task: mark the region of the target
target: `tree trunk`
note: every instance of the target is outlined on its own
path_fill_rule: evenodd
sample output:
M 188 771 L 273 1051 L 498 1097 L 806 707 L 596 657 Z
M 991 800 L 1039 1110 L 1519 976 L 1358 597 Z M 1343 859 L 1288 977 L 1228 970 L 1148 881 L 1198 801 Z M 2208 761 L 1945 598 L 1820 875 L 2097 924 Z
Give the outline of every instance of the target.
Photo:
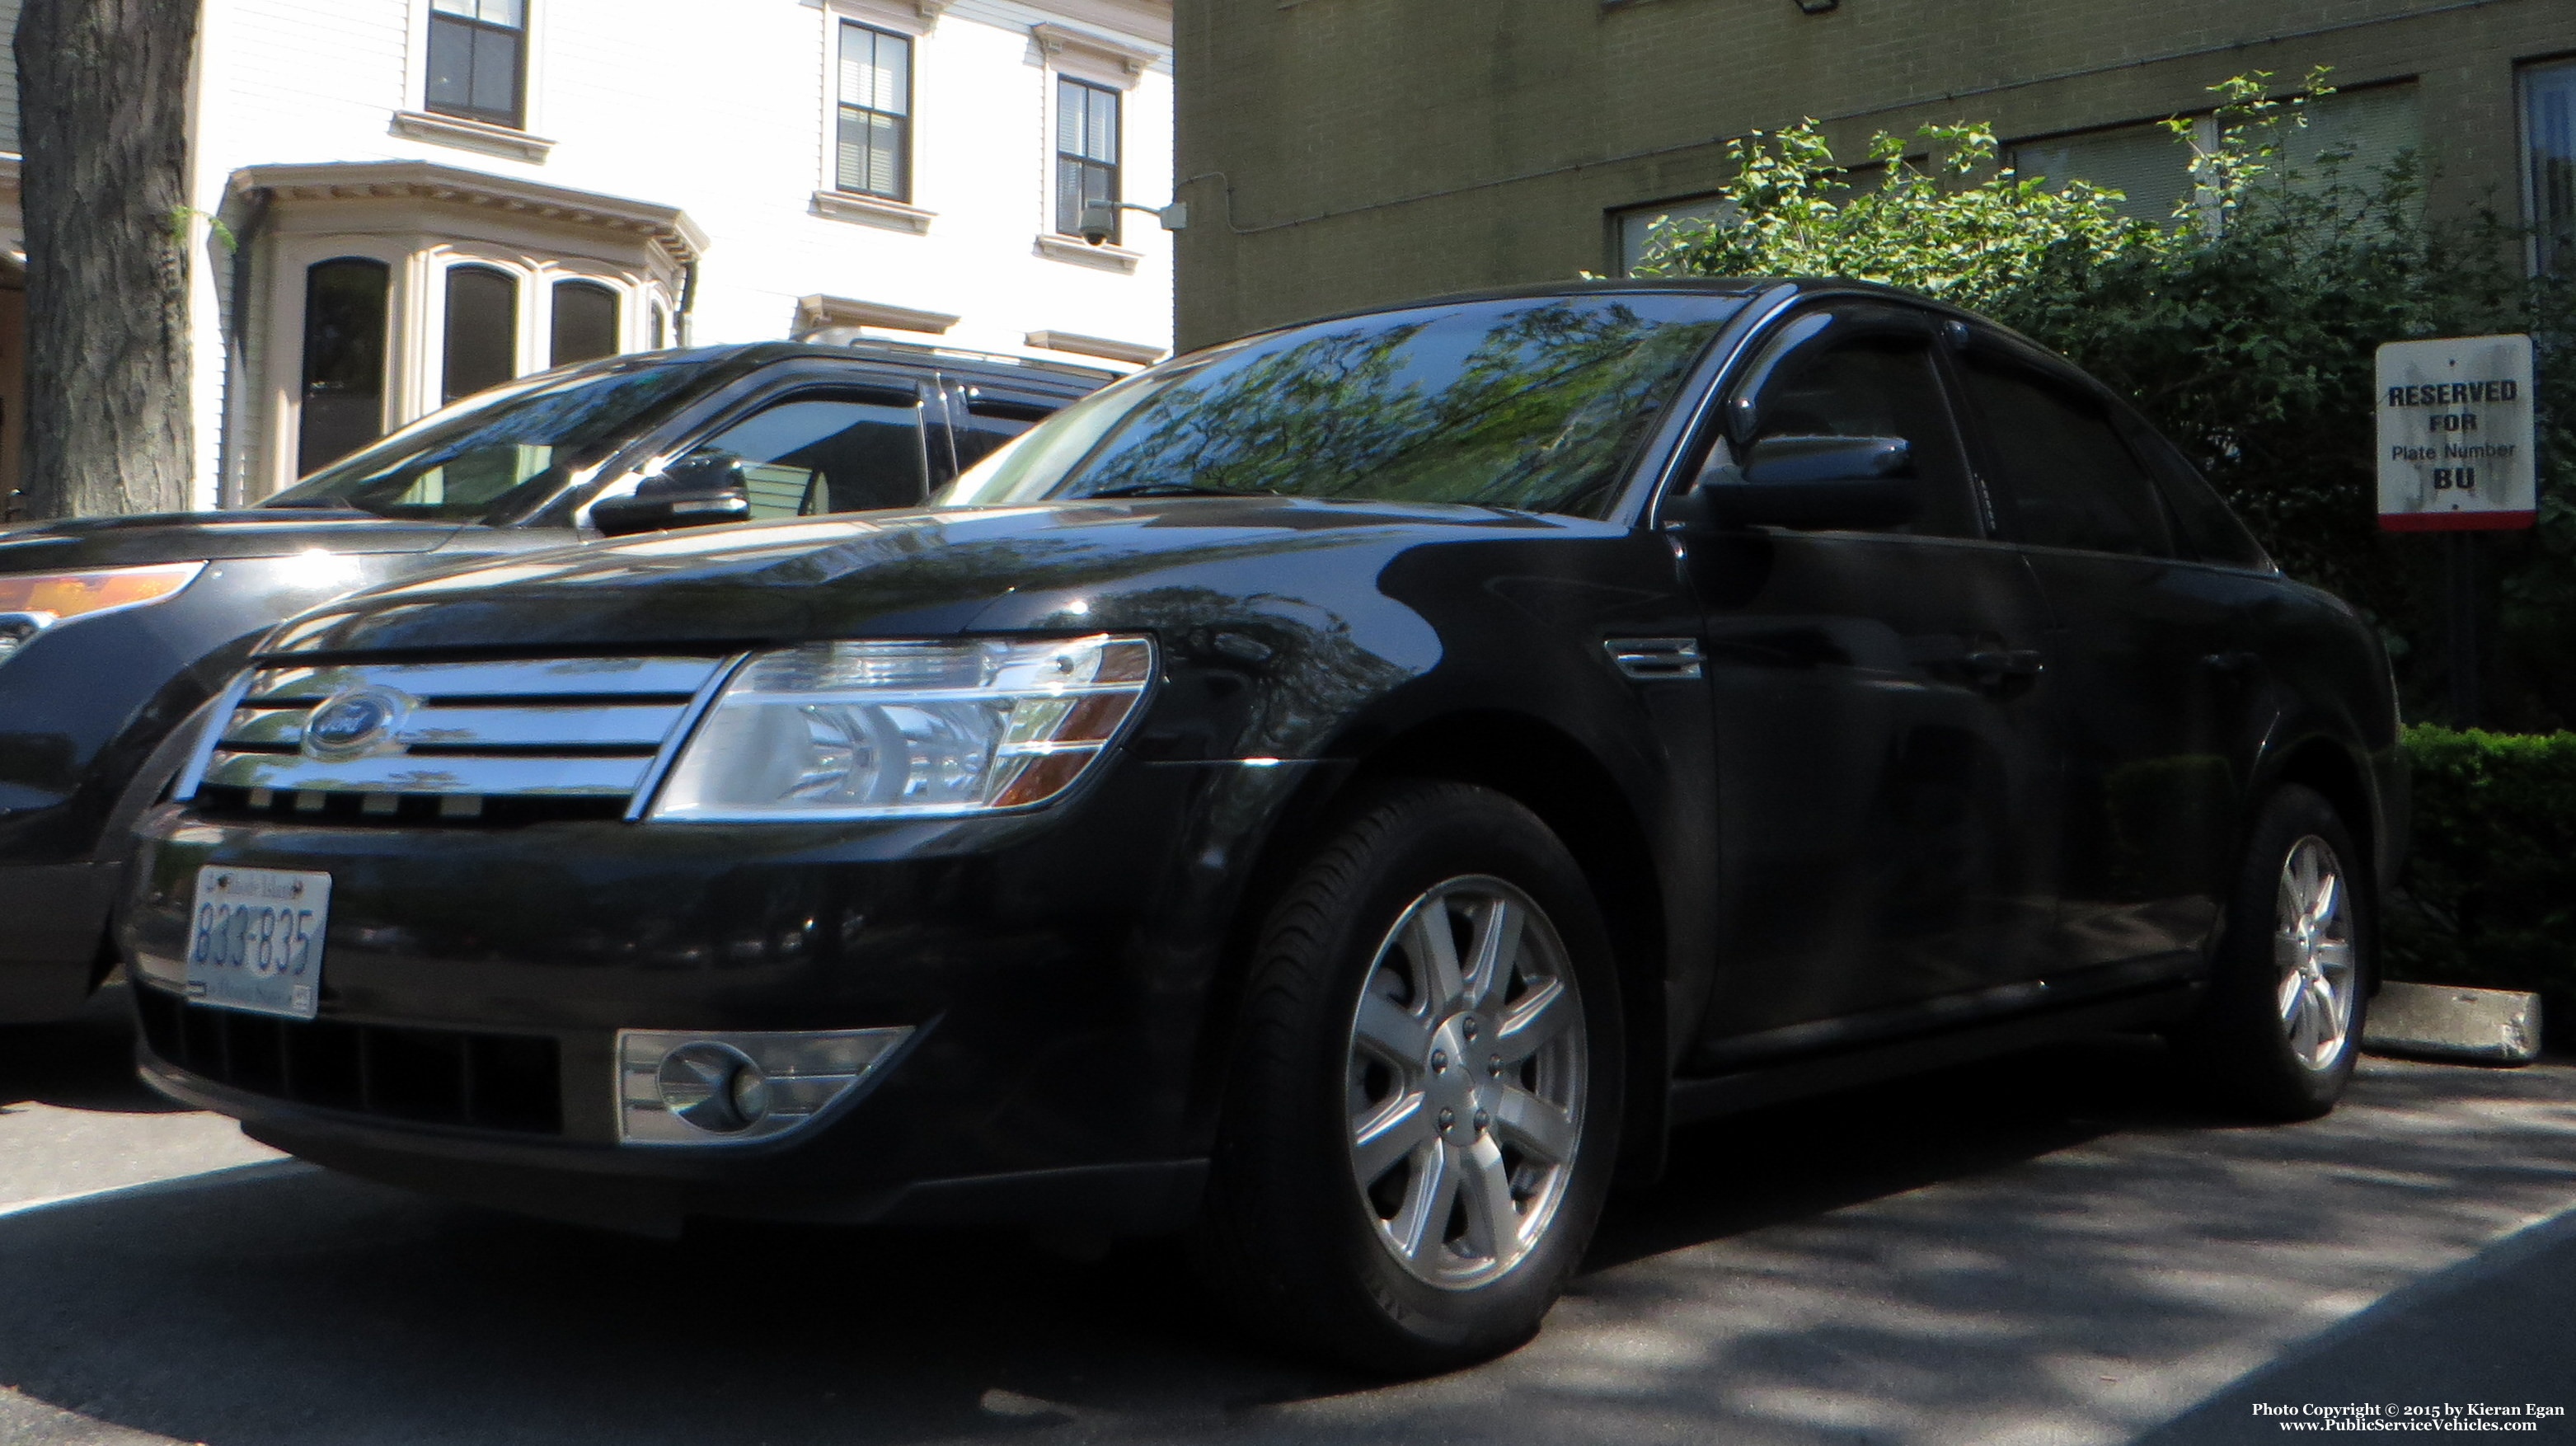
M 27 423 L 21 473 L 25 516 L 50 517 L 179 510 L 190 506 L 193 464 L 188 307 L 187 149 L 191 58 L 198 30 L 198 0 L 25 0 L 14 35 L 23 157 L 21 188 L 28 254 L 25 333 Z

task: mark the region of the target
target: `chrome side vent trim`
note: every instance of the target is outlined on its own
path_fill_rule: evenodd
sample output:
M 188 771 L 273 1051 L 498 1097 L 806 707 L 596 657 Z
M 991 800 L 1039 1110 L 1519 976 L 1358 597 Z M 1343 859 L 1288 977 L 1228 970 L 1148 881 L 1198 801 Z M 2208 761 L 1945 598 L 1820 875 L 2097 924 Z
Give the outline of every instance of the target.
M 1701 645 L 1698 639 L 1682 637 L 1614 638 L 1605 640 L 1604 647 L 1613 663 L 1623 675 L 1636 681 L 1695 680 L 1703 677 Z

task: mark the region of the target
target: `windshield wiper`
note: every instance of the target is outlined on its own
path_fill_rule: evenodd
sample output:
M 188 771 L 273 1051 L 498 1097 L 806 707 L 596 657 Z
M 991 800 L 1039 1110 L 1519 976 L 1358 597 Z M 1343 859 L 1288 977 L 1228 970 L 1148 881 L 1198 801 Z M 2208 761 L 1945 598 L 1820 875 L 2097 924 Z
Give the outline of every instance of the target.
M 1261 490 L 1234 489 L 1177 483 L 1162 482 L 1125 485 L 1079 494 L 1082 499 L 1110 499 L 1161 496 L 1199 496 L 1276 497 L 1277 493 Z

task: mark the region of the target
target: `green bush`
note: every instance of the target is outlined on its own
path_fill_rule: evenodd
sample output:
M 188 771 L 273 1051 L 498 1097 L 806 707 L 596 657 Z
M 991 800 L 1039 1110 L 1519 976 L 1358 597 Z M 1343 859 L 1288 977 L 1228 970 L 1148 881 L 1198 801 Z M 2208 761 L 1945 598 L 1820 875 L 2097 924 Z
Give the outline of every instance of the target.
M 2386 903 L 2384 938 L 2386 969 L 2391 978 L 2538 991 L 2544 998 L 2544 1028 L 2557 1048 L 2576 1044 L 2576 733 L 2518 735 L 2420 725 L 2407 729 L 2404 742 L 2413 765 L 2413 843 L 2401 890 Z

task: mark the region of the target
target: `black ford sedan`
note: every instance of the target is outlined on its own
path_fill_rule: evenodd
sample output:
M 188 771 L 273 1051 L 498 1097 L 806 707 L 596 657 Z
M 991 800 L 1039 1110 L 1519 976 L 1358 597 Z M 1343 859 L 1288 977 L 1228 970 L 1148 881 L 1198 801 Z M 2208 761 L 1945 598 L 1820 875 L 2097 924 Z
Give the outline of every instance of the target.
M 652 1228 L 700 1215 L 1190 1231 L 1216 1294 L 1289 1339 L 1385 1371 L 1443 1367 L 1524 1339 L 1575 1267 L 1613 1178 L 1652 1179 L 1674 1122 L 2085 1032 L 2165 1030 L 2215 1097 L 2263 1116 L 2314 1115 L 2344 1087 L 2373 981 L 2373 901 L 2400 848 L 2402 789 L 2386 660 L 2350 607 L 2282 577 L 2183 458 L 2101 385 L 1975 316 L 1853 284 L 1578 285 L 1430 302 L 1285 328 L 1178 359 L 1095 393 L 993 454 L 923 509 L 732 528 L 535 556 L 362 594 L 280 627 L 234 683 L 169 803 L 146 814 L 128 931 L 148 1080 L 284 1149 L 358 1174 L 542 1214 Z
M 178 724 L 217 693 L 270 626 L 335 596 L 375 582 L 590 538 L 712 523 L 910 505 L 1019 431 L 1113 376 L 1094 369 L 900 346 L 763 343 L 628 355 L 523 378 L 426 417 L 253 507 L 228 511 L 80 519 L 0 529 L 0 902 L 0 1023 L 46 1020 L 75 1011 L 114 962 L 107 925 L 131 820 L 165 790 L 182 763 Z

